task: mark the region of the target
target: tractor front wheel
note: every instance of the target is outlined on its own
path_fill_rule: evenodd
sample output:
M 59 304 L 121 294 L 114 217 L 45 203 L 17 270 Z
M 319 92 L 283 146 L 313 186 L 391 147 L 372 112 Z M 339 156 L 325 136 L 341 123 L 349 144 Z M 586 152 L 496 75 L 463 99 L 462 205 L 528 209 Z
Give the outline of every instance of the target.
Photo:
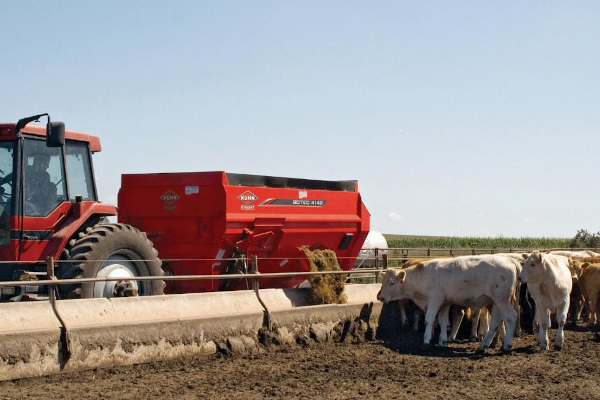
M 61 271 L 58 277 L 62 279 L 85 278 L 120 278 L 120 281 L 102 281 L 59 286 L 60 298 L 106 298 L 138 295 L 142 296 L 163 294 L 164 283 L 161 279 L 140 281 L 134 278 L 149 276 L 163 277 L 161 263 L 151 241 L 139 230 L 129 225 L 118 223 L 106 223 L 96 225 L 79 234 L 78 238 L 71 240 L 65 253 L 66 257 L 61 264 Z

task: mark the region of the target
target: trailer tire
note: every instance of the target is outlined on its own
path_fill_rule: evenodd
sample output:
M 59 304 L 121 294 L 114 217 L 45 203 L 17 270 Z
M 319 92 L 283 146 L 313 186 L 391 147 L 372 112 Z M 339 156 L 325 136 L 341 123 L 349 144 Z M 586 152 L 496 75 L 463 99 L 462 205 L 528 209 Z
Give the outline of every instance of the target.
M 138 295 L 142 296 L 163 294 L 164 281 L 160 280 L 135 281 L 134 277 L 143 276 L 153 276 L 162 277 L 164 273 L 161 268 L 161 262 L 158 258 L 158 253 L 149 239 L 137 229 L 129 225 L 118 223 L 103 223 L 88 228 L 76 238 L 70 240 L 65 256 L 61 265 L 61 271 L 57 274 L 59 279 L 89 278 L 104 277 L 123 277 L 124 285 L 113 281 L 93 282 L 59 286 L 59 296 L 64 299 L 85 298 L 103 298 L 119 296 L 124 294 L 118 292 L 124 287 L 129 289 L 125 295 Z

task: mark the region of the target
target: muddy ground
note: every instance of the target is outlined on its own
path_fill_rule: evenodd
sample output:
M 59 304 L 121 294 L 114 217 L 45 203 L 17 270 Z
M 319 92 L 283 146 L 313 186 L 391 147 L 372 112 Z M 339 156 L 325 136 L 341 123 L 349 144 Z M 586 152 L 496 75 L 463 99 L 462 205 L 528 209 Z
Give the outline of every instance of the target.
M 600 332 L 598 328 L 568 327 L 563 351 L 539 351 L 535 345 L 535 336 L 527 333 L 515 339 L 513 353 L 502 354 L 497 350 L 488 350 L 484 356 L 475 355 L 477 344 L 465 342 L 451 344 L 446 348 L 422 349 L 422 333 L 405 332 L 388 340 L 339 344 L 311 344 L 307 347 L 300 346 L 271 348 L 256 354 L 244 356 L 208 356 L 127 367 L 121 367 L 0 383 L 0 399 L 39 399 L 59 398 L 96 399 L 261 399 L 265 398 L 306 399 L 409 399 L 449 399 L 457 397 L 468 399 L 600 399 Z M 556 330 L 551 330 L 552 340 Z

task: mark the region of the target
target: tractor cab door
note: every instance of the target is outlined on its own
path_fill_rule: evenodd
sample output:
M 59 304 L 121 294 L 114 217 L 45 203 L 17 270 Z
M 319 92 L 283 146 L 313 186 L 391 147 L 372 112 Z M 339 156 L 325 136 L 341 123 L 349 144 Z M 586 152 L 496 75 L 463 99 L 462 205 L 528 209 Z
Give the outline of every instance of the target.
M 47 147 L 45 140 L 29 138 L 25 140 L 23 152 L 23 170 L 24 186 L 23 190 L 24 200 L 24 217 L 46 217 L 62 203 L 67 200 L 66 195 L 66 185 L 64 173 L 64 165 L 61 149 L 56 147 Z
M 22 181 L 17 184 L 22 187 L 22 198 L 17 201 L 17 208 L 22 210 L 23 219 L 19 225 L 15 227 L 16 238 L 20 243 L 17 259 L 24 261 L 41 261 L 49 239 L 52 235 L 58 221 L 65 217 L 70 207 L 68 202 L 63 155 L 62 149 L 57 147 L 48 147 L 44 138 L 24 137 L 22 150 L 21 171 Z

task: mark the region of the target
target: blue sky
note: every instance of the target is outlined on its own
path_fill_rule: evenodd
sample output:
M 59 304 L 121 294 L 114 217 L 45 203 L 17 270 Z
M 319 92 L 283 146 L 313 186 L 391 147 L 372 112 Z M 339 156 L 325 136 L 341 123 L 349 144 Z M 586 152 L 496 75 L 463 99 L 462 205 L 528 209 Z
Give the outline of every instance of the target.
M 385 233 L 468 236 L 573 236 L 578 229 L 600 230 L 599 196 L 600 87 L 600 3 L 595 1 L 559 2 L 424 1 L 420 2 L 282 1 L 0 1 L 0 48 L 5 57 L 0 66 L 0 121 L 7 122 L 46 111 L 70 128 L 100 136 L 104 150 L 94 158 L 101 201 L 116 203 L 121 173 L 225 170 L 231 172 L 331 180 L 356 179 L 365 204 L 372 214 L 372 228 Z

